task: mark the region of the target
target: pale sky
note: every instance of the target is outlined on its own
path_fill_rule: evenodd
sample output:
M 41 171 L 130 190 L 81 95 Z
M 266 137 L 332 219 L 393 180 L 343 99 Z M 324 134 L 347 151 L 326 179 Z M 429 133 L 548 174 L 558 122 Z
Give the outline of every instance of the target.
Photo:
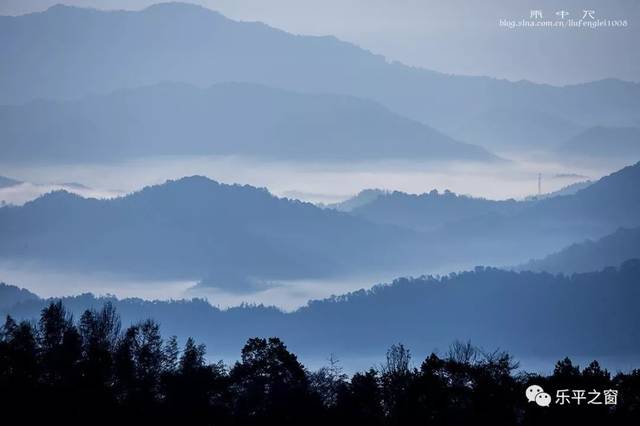
M 611 77 L 640 82 L 640 54 L 636 45 L 640 37 L 640 1 L 634 0 L 319 0 L 190 0 L 237 20 L 259 21 L 297 34 L 332 35 L 406 64 L 454 74 L 485 75 L 513 80 L 523 79 L 554 84 L 569 84 Z M 555 12 L 568 11 L 567 19 L 581 19 L 585 10 L 593 10 L 597 19 L 626 20 L 627 26 L 616 28 L 581 28 L 563 29 L 543 28 L 509 29 L 499 26 L 499 19 L 517 20 L 529 18 L 532 10 L 541 10 L 545 19 L 559 19 Z M 158 2 L 150 0 L 0 0 L 0 15 L 14 15 L 43 10 L 57 3 L 104 9 L 124 9 L 137 10 Z

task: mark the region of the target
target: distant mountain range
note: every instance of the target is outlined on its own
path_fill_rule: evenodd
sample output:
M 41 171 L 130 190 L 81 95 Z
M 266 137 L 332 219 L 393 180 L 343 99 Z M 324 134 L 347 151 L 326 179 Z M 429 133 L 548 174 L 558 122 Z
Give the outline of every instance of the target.
M 519 267 L 521 270 L 544 271 L 552 273 L 563 273 L 567 274 L 596 271 L 608 267 L 617 266 L 626 259 L 640 259 L 640 228 L 621 228 L 611 234 L 594 241 L 590 240 L 574 244 L 558 252 L 537 260 L 533 260 Z
M 535 150 L 546 149 L 592 126 L 625 127 L 640 126 L 640 84 L 611 80 L 560 87 L 479 77 L 452 76 L 389 62 L 382 57 L 331 37 L 300 36 L 287 33 L 256 22 L 236 22 L 210 10 L 192 5 L 172 3 L 155 5 L 141 11 L 101 11 L 56 5 L 44 12 L 14 17 L 0 17 L 0 39 L 12 42 L 0 44 L 0 104 L 17 104 L 40 98 L 67 99 L 170 81 L 178 81 L 205 87 L 215 83 L 233 81 L 255 83 L 302 92 L 345 94 L 373 100 L 402 115 L 429 125 L 463 142 L 484 144 L 487 149 L 501 148 Z
M 447 259 L 464 259 L 464 262 L 450 264 L 453 269 L 473 266 L 469 262 L 504 265 L 523 262 L 514 260 L 539 258 L 568 245 L 589 238 L 599 238 L 614 231 L 619 227 L 629 227 L 640 226 L 640 192 L 636 191 L 640 179 L 640 162 L 578 189 L 574 188 L 561 195 L 536 200 L 520 201 L 511 200 L 497 201 L 458 195 L 447 191 L 440 193 L 436 191 L 419 195 L 408 194 L 399 192 L 377 193 L 349 209 L 350 214 L 374 223 L 393 225 L 422 232 L 439 254 L 451 252 Z
M 36 302 L 41 302 L 41 299 L 33 293 L 25 289 L 23 289 L 0 282 L 0 309 L 5 311 L 12 308 L 16 305 L 31 301 Z
M 382 353 L 392 344 L 402 342 L 414 353 L 427 353 L 433 350 L 445 350 L 454 339 L 467 340 L 488 350 L 507 347 L 519 357 L 606 356 L 638 356 L 640 352 L 640 311 L 636 308 L 640 295 L 640 260 L 624 262 L 619 268 L 568 277 L 546 273 L 512 272 L 489 268 L 481 268 L 440 278 L 427 277 L 399 279 L 390 284 L 314 302 L 291 313 L 284 313 L 274 308 L 243 306 L 221 311 L 202 300 L 161 302 L 157 301 L 100 299 L 88 294 L 63 299 L 65 306 L 77 316 L 87 307 L 98 307 L 107 300 L 112 301 L 126 324 L 151 317 L 160 322 L 166 333 L 184 338 L 192 336 L 208 345 L 211 356 L 238 356 L 237 348 L 251 336 L 280 336 L 296 353 L 317 358 L 332 353 L 340 359 Z M 0 306 L 0 315 L 10 314 L 18 318 L 36 318 L 47 302 L 21 293 L 14 287 L 0 286 L 0 294 L 17 302 L 12 306 Z
M 0 208 L 0 259 L 34 261 L 68 270 L 81 269 L 108 271 L 162 279 L 181 278 L 204 280 L 205 284 L 244 290 L 255 281 L 309 278 L 398 270 L 418 263 L 424 243 L 415 232 L 391 226 L 380 226 L 346 214 L 318 208 L 310 204 L 274 197 L 265 190 L 247 186 L 220 184 L 203 177 L 194 176 L 151 187 L 124 197 L 104 200 L 88 199 L 63 191 L 51 193 L 19 207 Z
M 17 185 L 21 183 L 23 183 L 22 182 L 9 178 L 2 176 L 0 176 L 0 188 L 5 188 Z
M 515 108 L 511 105 L 505 103 L 504 105 L 495 106 L 471 115 L 457 128 L 453 129 L 447 128 L 447 131 L 465 140 L 471 141 L 483 146 L 502 151 L 510 152 L 522 150 L 542 152 L 553 149 L 582 131 L 583 127 L 575 122 L 558 114 L 549 113 L 540 106 L 536 108 L 529 108 L 518 103 Z M 487 97 L 493 95 L 487 93 Z
M 528 203 L 513 200 L 497 201 L 460 195 L 447 191 L 440 193 L 436 190 L 418 195 L 409 194 L 396 191 L 378 194 L 375 198 L 355 206 L 349 210 L 352 215 L 364 218 L 371 222 L 385 224 L 393 224 L 421 231 L 427 231 L 436 229 L 447 223 L 473 218 L 492 213 L 511 214 L 516 211 L 527 207 Z
M 366 205 L 374 201 L 379 197 L 388 193 L 388 191 L 377 189 L 364 189 L 354 196 L 340 202 L 323 205 L 321 206 L 323 207 L 345 212 L 350 212 L 356 208 Z
M 573 137 L 563 144 L 558 147 L 558 153 L 565 155 L 570 159 L 581 161 L 601 162 L 610 159 L 625 159 L 629 161 L 636 161 L 640 160 L 640 127 L 610 127 L 597 126 L 588 129 Z
M 633 187 L 640 182 L 640 162 L 603 178 L 598 182 L 587 181 L 574 184 L 552 193 L 519 201 L 511 199 L 498 201 L 455 194 L 447 190 L 440 192 L 436 190 L 418 195 L 394 191 L 368 190 L 347 201 L 329 207 L 343 210 L 374 223 L 395 225 L 420 231 L 432 231 L 444 228 L 455 233 L 457 227 L 470 231 L 469 238 L 475 231 L 489 230 L 480 223 L 484 221 L 495 231 L 502 226 L 513 226 L 524 230 L 541 226 L 566 227 L 567 231 L 589 224 L 612 226 L 633 226 L 638 220 L 636 213 L 640 212 L 640 195 Z M 609 204 L 603 203 L 607 199 Z
M 514 207 L 514 200 L 496 201 L 455 194 L 447 190 L 439 194 L 437 190 L 417 195 L 404 193 L 400 191 L 389 191 L 378 189 L 366 189 L 353 196 L 341 202 L 326 204 L 320 204 L 321 207 L 347 212 L 353 212 L 375 222 L 386 222 L 384 217 L 386 213 L 393 216 L 398 209 L 404 210 L 405 217 L 414 215 L 403 225 L 418 229 L 424 228 L 428 229 L 436 227 L 453 218 L 469 217 L 492 211 L 498 211 L 505 207 L 507 211 Z M 533 201 L 565 195 L 571 195 L 591 185 L 592 181 L 588 180 L 568 185 L 556 191 L 539 195 L 526 197 L 524 201 Z M 445 207 L 447 203 L 456 203 L 460 206 L 471 207 L 471 211 L 461 211 L 453 212 L 454 216 L 448 216 L 453 206 Z M 426 214 L 430 216 L 430 224 L 425 226 L 425 214 L 423 210 L 427 210 Z M 392 222 L 399 223 L 402 221 L 391 217 Z M 519 202 L 519 207 L 524 208 L 527 204 Z M 434 220 L 434 214 L 440 218 Z M 426 206 L 431 202 L 431 207 Z M 414 209 L 421 210 L 417 213 Z
M 204 280 L 204 284 L 245 290 L 255 281 L 334 277 L 383 272 L 401 274 L 410 271 L 454 270 L 480 264 L 511 265 L 542 257 L 570 244 L 590 238 L 599 238 L 620 228 L 640 226 L 640 167 L 639 163 L 605 177 L 576 193 L 533 202 L 497 201 L 470 198 L 448 193 L 433 193 L 417 196 L 399 193 L 384 194 L 348 213 L 319 208 L 310 204 L 274 197 L 265 190 L 247 186 L 223 185 L 202 177 L 191 177 L 148 188 L 128 196 L 105 200 L 87 199 L 65 192 L 54 192 L 19 207 L 0 208 L 0 260 L 35 261 L 61 268 L 112 271 L 160 279 L 181 278 Z
M 527 202 L 527 208 L 517 208 L 510 212 L 499 211 L 447 223 L 429 234 L 431 239 L 440 243 L 445 250 L 453 243 L 459 258 L 476 258 L 479 264 L 497 264 L 504 265 L 503 261 L 512 258 L 510 264 L 521 263 L 512 261 L 518 258 L 539 258 L 568 245 L 589 238 L 598 238 L 613 232 L 620 227 L 640 227 L 640 192 L 636 189 L 640 178 L 640 163 L 636 163 L 601 179 L 587 187 L 571 195 L 559 196 L 534 202 Z
M 115 92 L 109 95 L 93 96 L 71 101 L 37 101 L 18 106 L 0 106 L 0 151 L 4 160 L 77 161 L 118 159 L 159 155 L 241 155 L 284 159 L 331 160 L 402 159 L 493 161 L 498 159 L 482 148 L 458 142 L 423 124 L 400 116 L 373 102 L 343 95 L 314 95 L 302 94 L 250 84 L 230 83 L 218 84 L 206 89 L 179 83 L 165 83 L 157 85 Z

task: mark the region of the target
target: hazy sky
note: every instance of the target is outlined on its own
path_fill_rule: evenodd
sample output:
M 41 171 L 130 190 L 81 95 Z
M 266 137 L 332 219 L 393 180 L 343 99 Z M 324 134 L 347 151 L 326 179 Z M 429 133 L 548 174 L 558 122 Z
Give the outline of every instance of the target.
M 293 33 L 322 35 L 331 34 L 383 55 L 392 60 L 449 73 L 487 75 L 514 80 L 524 79 L 555 84 L 574 83 L 611 77 L 640 82 L 640 56 L 636 44 L 640 37 L 640 1 L 634 0 L 393 0 L 191 0 L 238 20 L 258 20 Z M 581 19 L 587 10 L 593 10 L 595 19 L 626 20 L 627 26 L 615 28 L 531 28 L 509 29 L 498 24 L 500 19 L 514 20 L 529 19 L 533 10 L 540 10 L 545 19 L 559 20 L 556 12 L 567 11 L 566 19 Z M 43 10 L 56 3 L 70 4 L 105 9 L 140 9 L 157 2 L 150 0 L 0 0 L 0 15 L 13 15 Z

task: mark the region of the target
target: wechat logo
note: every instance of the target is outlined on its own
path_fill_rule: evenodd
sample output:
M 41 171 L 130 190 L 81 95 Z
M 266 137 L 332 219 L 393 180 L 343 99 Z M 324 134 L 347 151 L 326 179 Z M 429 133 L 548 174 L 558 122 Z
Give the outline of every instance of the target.
M 532 385 L 527 388 L 525 392 L 528 402 L 534 402 L 538 405 L 542 407 L 548 407 L 551 403 L 551 394 L 545 393 L 542 387 L 537 385 Z

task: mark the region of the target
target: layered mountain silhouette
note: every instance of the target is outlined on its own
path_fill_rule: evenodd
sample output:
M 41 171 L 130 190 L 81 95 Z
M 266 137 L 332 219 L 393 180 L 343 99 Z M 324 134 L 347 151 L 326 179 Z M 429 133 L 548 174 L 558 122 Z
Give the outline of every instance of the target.
M 428 193 L 417 195 L 396 191 L 380 194 L 370 201 L 354 207 L 349 212 L 354 215 L 375 223 L 392 224 L 422 231 L 434 230 L 449 222 L 453 222 L 493 213 L 510 214 L 527 207 L 528 203 L 512 200 L 498 201 L 459 195 L 446 190 L 440 194 L 436 189 Z
M 548 112 L 542 108 L 537 109 L 519 105 L 514 106 L 506 104 L 501 106 L 496 106 L 472 115 L 456 129 L 447 129 L 452 133 L 463 139 L 497 150 L 511 152 L 522 150 L 531 151 L 541 151 L 552 150 L 563 143 L 581 132 L 583 127 L 570 119 Z M 498 130 L 501 135 L 496 135 Z
M 384 223 L 388 222 L 417 229 L 432 229 L 452 220 L 458 220 L 465 217 L 471 217 L 488 212 L 511 211 L 526 207 L 528 203 L 520 203 L 514 204 L 516 200 L 497 201 L 456 194 L 448 190 L 440 193 L 435 189 L 428 193 L 417 194 L 410 194 L 399 191 L 387 191 L 379 189 L 364 189 L 354 196 L 343 201 L 322 206 L 340 211 L 351 212 L 374 222 Z M 591 185 L 592 181 L 588 180 L 571 184 L 552 192 L 539 195 L 526 197 L 524 201 L 532 201 L 566 195 L 571 195 Z M 465 209 L 464 211 L 456 211 L 456 205 Z
M 110 271 L 160 279 L 183 278 L 204 280 L 206 284 L 244 290 L 255 280 L 311 278 L 395 270 L 414 265 L 422 256 L 420 248 L 424 243 L 415 233 L 390 226 L 380 226 L 342 213 L 318 208 L 310 204 L 275 197 L 263 189 L 246 186 L 220 184 L 207 178 L 194 176 L 151 187 L 124 197 L 106 200 L 88 199 L 62 191 L 51 193 L 19 207 L 0 208 L 0 257 L 4 260 L 29 260 L 59 268 Z
M 464 268 L 479 264 L 513 265 L 544 256 L 576 242 L 604 236 L 620 227 L 640 227 L 640 194 L 637 190 L 640 174 L 639 162 L 603 178 L 577 193 L 533 202 L 493 201 L 463 197 L 450 193 L 415 196 L 397 193 L 381 195 L 373 201 L 346 213 L 272 196 L 267 191 L 247 186 L 223 185 L 202 177 L 191 177 L 148 188 L 128 196 L 107 200 L 86 199 L 66 192 L 53 192 L 21 207 L 0 208 L 0 257 L 5 260 L 32 260 L 63 268 L 83 268 L 130 273 L 146 277 L 203 279 L 209 285 L 245 288 L 253 281 L 330 277 L 380 272 L 422 271 Z
M 350 212 L 359 207 L 364 206 L 374 201 L 379 197 L 388 193 L 389 192 L 384 190 L 378 189 L 366 189 L 361 191 L 357 194 L 345 200 L 340 202 L 323 205 L 323 207 L 345 212 Z
M 573 137 L 569 140 L 558 147 L 558 152 L 576 160 L 588 160 L 595 162 L 611 159 L 640 160 L 640 127 L 609 127 L 597 126 L 588 129 Z
M 491 161 L 498 159 L 482 148 L 458 142 L 423 124 L 400 116 L 373 102 L 343 95 L 312 95 L 295 93 L 251 84 L 223 83 L 204 89 L 177 83 L 164 83 L 139 89 L 120 90 L 108 95 L 86 97 L 72 101 L 37 101 L 18 106 L 0 106 L 0 149 L 5 160 L 32 160 L 53 161 L 117 159 L 155 155 L 198 154 L 241 155 L 288 159 L 326 160 L 409 159 Z
M 245 306 L 220 310 L 201 300 L 162 302 L 158 301 L 100 299 L 88 294 L 63 299 L 64 305 L 77 315 L 89 306 L 97 306 L 109 300 L 116 306 L 126 324 L 151 316 L 160 322 L 167 333 L 181 337 L 192 336 L 206 343 L 215 356 L 237 356 L 238 344 L 253 336 L 279 336 L 300 354 L 315 357 L 334 352 L 339 358 L 370 355 L 382 351 L 395 342 L 401 341 L 415 353 L 446 349 L 454 336 L 488 349 L 509 347 L 518 357 L 561 356 L 625 356 L 639 354 L 640 312 L 636 307 L 640 292 L 640 260 L 630 260 L 617 267 L 598 272 L 565 276 L 545 273 L 515 272 L 479 267 L 472 271 L 453 274 L 441 278 L 427 277 L 398 279 L 393 283 L 309 303 L 306 307 L 287 313 L 265 306 Z M 35 318 L 48 301 L 29 299 L 10 307 L 0 308 L 0 314 L 10 314 L 17 318 Z
M 423 232 L 438 253 L 451 253 L 448 257 L 451 261 L 458 260 L 452 267 L 468 267 L 471 260 L 481 264 L 519 264 L 518 259 L 539 258 L 574 243 L 590 238 L 598 238 L 613 232 L 618 228 L 640 226 L 640 193 L 636 190 L 640 179 L 640 162 L 605 177 L 573 193 L 538 200 L 522 201 L 509 200 L 497 201 L 462 196 L 449 192 L 440 193 L 434 192 L 418 195 L 395 192 L 378 195 L 375 199 L 352 209 L 351 214 L 375 223 L 390 224 Z
M 37 301 L 42 300 L 37 295 L 27 290 L 0 282 L 0 310 L 8 310 L 16 305 L 30 301 Z
M 494 213 L 454 222 L 450 222 L 435 232 L 434 237 L 451 241 L 458 240 L 461 252 L 468 250 L 475 251 L 481 256 L 487 256 L 492 252 L 519 257 L 538 258 L 548 254 L 550 246 L 560 248 L 587 238 L 598 238 L 613 232 L 620 227 L 633 227 L 640 226 L 640 194 L 637 190 L 637 185 L 640 180 L 640 162 L 605 177 L 572 195 L 560 196 L 541 200 L 532 204 L 527 208 L 508 214 Z M 484 263 L 493 263 L 500 262 L 501 258 L 481 257 Z
M 537 260 L 533 260 L 519 267 L 519 269 L 538 271 L 545 271 L 553 273 L 563 273 L 568 274 L 601 270 L 606 267 L 612 267 L 621 264 L 625 259 L 640 258 L 640 228 L 621 228 L 611 234 L 594 241 L 590 240 L 574 244 L 558 252 Z
M 0 189 L 9 187 L 17 185 L 21 183 L 20 181 L 6 177 L 2 176 L 0 176 Z
M 389 62 L 382 57 L 331 37 L 313 37 L 292 35 L 260 23 L 232 21 L 213 11 L 191 5 L 170 3 L 152 6 L 141 11 L 100 11 L 62 6 L 55 6 L 42 13 L 0 18 L 0 39 L 13 41 L 0 45 L 0 104 L 20 103 L 39 98 L 65 99 L 168 81 L 179 81 L 203 86 L 230 81 L 252 82 L 296 91 L 345 94 L 374 100 L 402 115 L 422 122 L 465 142 L 483 142 L 488 147 L 521 147 L 535 150 L 556 140 L 563 140 L 590 126 L 638 126 L 640 106 L 640 84 L 611 80 L 560 87 L 479 77 L 452 76 Z

